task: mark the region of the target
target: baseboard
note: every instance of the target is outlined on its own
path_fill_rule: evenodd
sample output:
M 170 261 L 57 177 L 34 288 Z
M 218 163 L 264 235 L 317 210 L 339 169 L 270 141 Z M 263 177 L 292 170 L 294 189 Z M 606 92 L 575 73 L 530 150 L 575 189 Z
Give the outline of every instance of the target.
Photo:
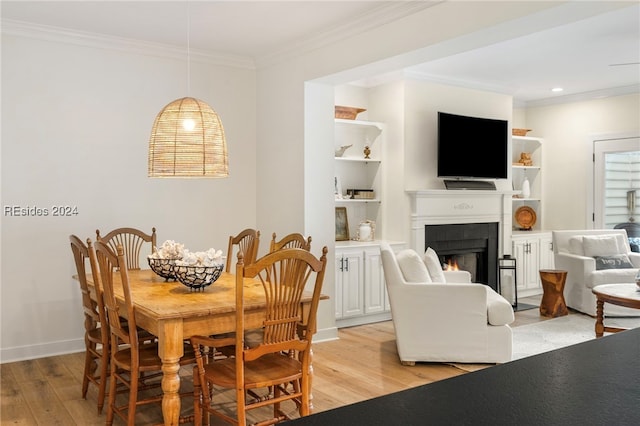
M 316 332 L 313 337 L 313 343 L 325 342 L 327 341 L 338 340 L 338 327 L 331 327 L 329 328 L 321 329 Z
M 77 339 L 24 346 L 9 348 L 5 348 L 0 351 L 0 364 L 19 361 L 29 360 L 52 356 L 63 355 L 73 353 L 81 352 L 85 350 L 85 343 L 83 338 Z
M 336 320 L 336 324 L 338 328 L 349 327 L 361 325 L 378 322 L 391 320 L 391 312 L 383 312 L 376 314 L 364 315 Z

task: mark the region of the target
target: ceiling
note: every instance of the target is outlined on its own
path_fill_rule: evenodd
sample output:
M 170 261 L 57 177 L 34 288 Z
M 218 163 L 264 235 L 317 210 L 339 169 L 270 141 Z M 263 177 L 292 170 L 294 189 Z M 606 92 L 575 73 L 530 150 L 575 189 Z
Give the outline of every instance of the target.
M 180 47 L 194 50 L 249 58 L 257 64 L 281 53 L 337 40 L 339 34 L 354 34 L 397 19 L 433 5 L 438 2 L 374 1 L 208 1 L 67 1 L 3 1 L 1 10 L 3 25 L 14 23 L 51 27 L 56 29 Z M 586 95 L 599 96 L 637 92 L 640 84 L 640 2 L 629 2 L 628 6 L 539 32 L 434 60 L 403 70 L 412 75 L 441 82 L 514 95 L 515 103 L 527 105 Z M 551 93 L 552 87 L 564 87 L 564 92 Z

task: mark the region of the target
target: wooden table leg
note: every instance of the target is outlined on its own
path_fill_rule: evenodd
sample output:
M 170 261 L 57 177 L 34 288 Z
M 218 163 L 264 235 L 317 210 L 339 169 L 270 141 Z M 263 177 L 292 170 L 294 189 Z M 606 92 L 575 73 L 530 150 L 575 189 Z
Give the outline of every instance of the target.
M 162 408 L 164 423 L 165 425 L 176 426 L 179 424 L 179 419 L 181 407 L 181 403 L 179 393 L 180 390 L 179 361 L 183 354 L 183 331 L 181 318 L 172 320 L 164 321 L 159 325 L 159 355 L 162 360 L 162 367 L 163 375 L 161 384 L 163 392 Z
M 604 316 L 603 312 L 604 301 L 598 298 L 596 308 L 596 315 L 595 332 L 596 338 L 602 337 L 604 333 Z

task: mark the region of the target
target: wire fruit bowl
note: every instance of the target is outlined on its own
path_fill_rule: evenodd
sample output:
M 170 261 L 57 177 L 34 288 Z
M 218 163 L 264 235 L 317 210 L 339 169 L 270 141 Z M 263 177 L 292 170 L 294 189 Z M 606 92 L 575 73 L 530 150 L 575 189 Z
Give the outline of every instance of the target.
M 223 264 L 210 266 L 190 265 L 175 265 L 174 270 L 175 278 L 184 285 L 195 291 L 202 290 L 217 280 L 221 274 L 223 269 Z
M 157 258 L 148 257 L 148 262 L 151 269 L 158 275 L 166 280 L 176 280 L 174 270 L 176 260 L 180 260 L 181 258 L 177 259 L 173 259 Z

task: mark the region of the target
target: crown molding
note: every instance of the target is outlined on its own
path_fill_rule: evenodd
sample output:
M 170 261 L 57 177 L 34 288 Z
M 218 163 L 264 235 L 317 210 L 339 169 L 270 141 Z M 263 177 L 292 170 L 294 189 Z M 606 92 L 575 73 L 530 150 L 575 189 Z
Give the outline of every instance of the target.
M 3 35 L 16 36 L 73 45 L 103 49 L 118 51 L 138 55 L 153 56 L 163 58 L 186 60 L 188 55 L 192 61 L 214 65 L 251 69 L 255 69 L 255 62 L 248 57 L 210 52 L 191 49 L 188 53 L 184 48 L 163 44 L 142 41 L 71 30 L 63 28 L 30 23 L 21 21 L 3 19 L 1 29 Z
M 261 68 L 276 64 L 326 46 L 331 45 L 411 15 L 444 2 L 441 0 L 436 1 L 416 1 L 386 2 L 380 6 L 357 17 L 336 25 L 311 37 L 299 40 L 273 52 L 262 55 L 255 58 L 256 68 Z
M 560 104 L 577 102 L 593 100 L 611 97 L 621 96 L 640 93 L 640 84 L 634 84 L 632 85 L 609 88 L 593 91 L 554 97 L 522 102 L 519 106 L 526 108 L 530 108 Z

